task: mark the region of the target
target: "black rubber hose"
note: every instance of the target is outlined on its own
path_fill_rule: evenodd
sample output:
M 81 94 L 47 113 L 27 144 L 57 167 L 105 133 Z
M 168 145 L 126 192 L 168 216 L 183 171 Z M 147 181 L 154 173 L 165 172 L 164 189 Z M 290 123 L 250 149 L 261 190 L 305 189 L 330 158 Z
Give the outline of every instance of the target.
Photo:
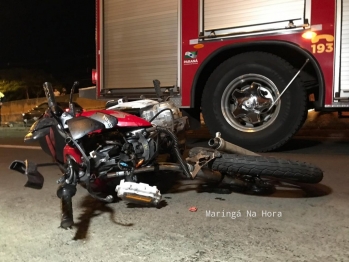
M 164 109 L 160 111 L 152 117 L 149 121 L 150 123 L 156 119 L 159 115 L 165 111 L 170 111 L 172 119 L 173 122 L 174 120 L 174 116 L 172 110 L 173 109 L 167 108 Z
M 188 167 L 185 161 L 183 160 L 178 147 L 178 142 L 177 138 L 175 134 L 169 130 L 165 128 L 157 127 L 157 131 L 158 130 L 169 135 L 173 141 L 174 144 L 173 149 L 178 160 L 182 168 L 184 173 L 188 178 L 193 179 L 193 178 L 188 169 Z

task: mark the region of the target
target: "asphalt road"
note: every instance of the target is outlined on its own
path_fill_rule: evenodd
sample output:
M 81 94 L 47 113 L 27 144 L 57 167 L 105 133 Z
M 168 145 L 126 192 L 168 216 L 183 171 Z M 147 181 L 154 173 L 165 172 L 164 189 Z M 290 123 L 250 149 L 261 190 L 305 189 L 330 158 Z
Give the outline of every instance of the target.
M 175 261 L 259 261 L 349 261 L 349 225 L 348 221 L 349 179 L 349 142 L 345 140 L 300 138 L 294 139 L 279 151 L 266 154 L 289 159 L 310 162 L 320 167 L 324 172 L 324 178 L 321 184 L 300 189 L 291 187 L 278 188 L 277 192 L 270 196 L 257 196 L 234 193 L 224 194 L 197 192 L 199 181 L 178 181 L 169 192 L 163 196 L 164 201 L 161 208 L 149 208 L 132 206 L 122 201 L 110 204 L 105 204 L 91 198 L 81 186 L 74 198 L 75 221 L 76 225 L 70 230 L 59 229 L 60 216 L 59 201 L 55 194 L 57 185 L 55 181 L 60 177 L 59 170 L 53 167 L 40 168 L 46 179 L 42 190 L 34 190 L 23 186 L 26 181 L 26 177 L 7 169 L 13 159 L 28 160 L 41 163 L 51 159 L 39 150 L 10 147 L 1 147 L 5 145 L 22 145 L 22 138 L 0 137 L 0 261 Z M 205 139 L 192 139 L 189 146 L 201 146 L 207 144 Z M 197 206 L 197 212 L 190 212 L 189 207 Z

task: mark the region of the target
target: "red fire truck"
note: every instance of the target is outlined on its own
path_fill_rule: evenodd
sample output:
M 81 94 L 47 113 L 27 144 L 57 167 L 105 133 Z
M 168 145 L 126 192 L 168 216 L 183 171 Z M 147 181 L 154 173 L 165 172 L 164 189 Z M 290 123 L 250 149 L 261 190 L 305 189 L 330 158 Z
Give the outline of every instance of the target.
M 131 0 L 96 0 L 96 33 L 97 61 L 96 70 L 94 74 L 97 98 L 107 99 L 113 97 L 151 95 L 153 79 L 160 80 L 162 88 L 171 94 L 171 99 L 193 120 L 198 120 L 201 112 L 212 135 L 219 131 L 226 140 L 255 151 L 269 151 L 278 148 L 291 138 L 300 128 L 306 120 L 308 109 L 339 111 L 349 110 L 349 0 L 177 0 L 149 0 L 145 1 Z

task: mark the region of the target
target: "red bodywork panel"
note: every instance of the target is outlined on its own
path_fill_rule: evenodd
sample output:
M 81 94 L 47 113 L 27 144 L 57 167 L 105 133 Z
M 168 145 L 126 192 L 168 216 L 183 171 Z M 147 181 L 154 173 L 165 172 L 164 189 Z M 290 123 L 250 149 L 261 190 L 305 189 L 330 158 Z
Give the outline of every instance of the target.
M 119 111 L 109 110 L 91 110 L 93 111 L 88 111 L 81 113 L 81 116 L 89 117 L 90 116 L 97 112 L 98 112 L 114 116 L 118 119 L 118 122 L 117 126 L 122 127 L 148 127 L 153 126 L 149 122 L 137 116 L 123 112 Z
M 111 115 L 117 118 L 118 119 L 118 123 L 116 127 L 128 127 L 132 128 L 139 127 L 152 127 L 151 123 L 141 118 L 131 114 L 125 113 L 120 111 L 108 110 L 92 110 L 90 111 L 86 111 L 81 113 L 79 116 L 89 117 L 95 113 L 97 112 L 106 114 Z M 73 157 L 78 164 L 82 163 L 81 159 L 82 155 L 81 154 L 77 148 L 73 148 L 68 145 L 67 144 L 64 148 L 63 152 L 64 156 L 64 162 L 66 162 L 66 156 L 69 155 Z M 97 130 L 93 132 L 91 133 L 97 133 L 103 131 L 101 130 Z
M 82 156 L 80 152 L 77 148 L 73 148 L 68 145 L 66 145 L 63 150 L 64 154 L 64 162 L 65 164 L 67 160 L 67 156 L 69 155 L 74 159 L 76 163 L 81 164 L 82 164 Z

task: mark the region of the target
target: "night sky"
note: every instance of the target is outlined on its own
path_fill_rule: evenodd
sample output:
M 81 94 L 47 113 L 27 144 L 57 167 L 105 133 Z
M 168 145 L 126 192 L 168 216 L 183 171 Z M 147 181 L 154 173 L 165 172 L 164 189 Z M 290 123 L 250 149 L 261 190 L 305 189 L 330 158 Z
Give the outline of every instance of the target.
M 0 0 L 0 69 L 18 67 L 43 69 L 54 76 L 57 80 L 64 83 L 78 79 L 83 85 L 88 86 L 91 82 L 91 68 L 95 67 L 95 0 Z

